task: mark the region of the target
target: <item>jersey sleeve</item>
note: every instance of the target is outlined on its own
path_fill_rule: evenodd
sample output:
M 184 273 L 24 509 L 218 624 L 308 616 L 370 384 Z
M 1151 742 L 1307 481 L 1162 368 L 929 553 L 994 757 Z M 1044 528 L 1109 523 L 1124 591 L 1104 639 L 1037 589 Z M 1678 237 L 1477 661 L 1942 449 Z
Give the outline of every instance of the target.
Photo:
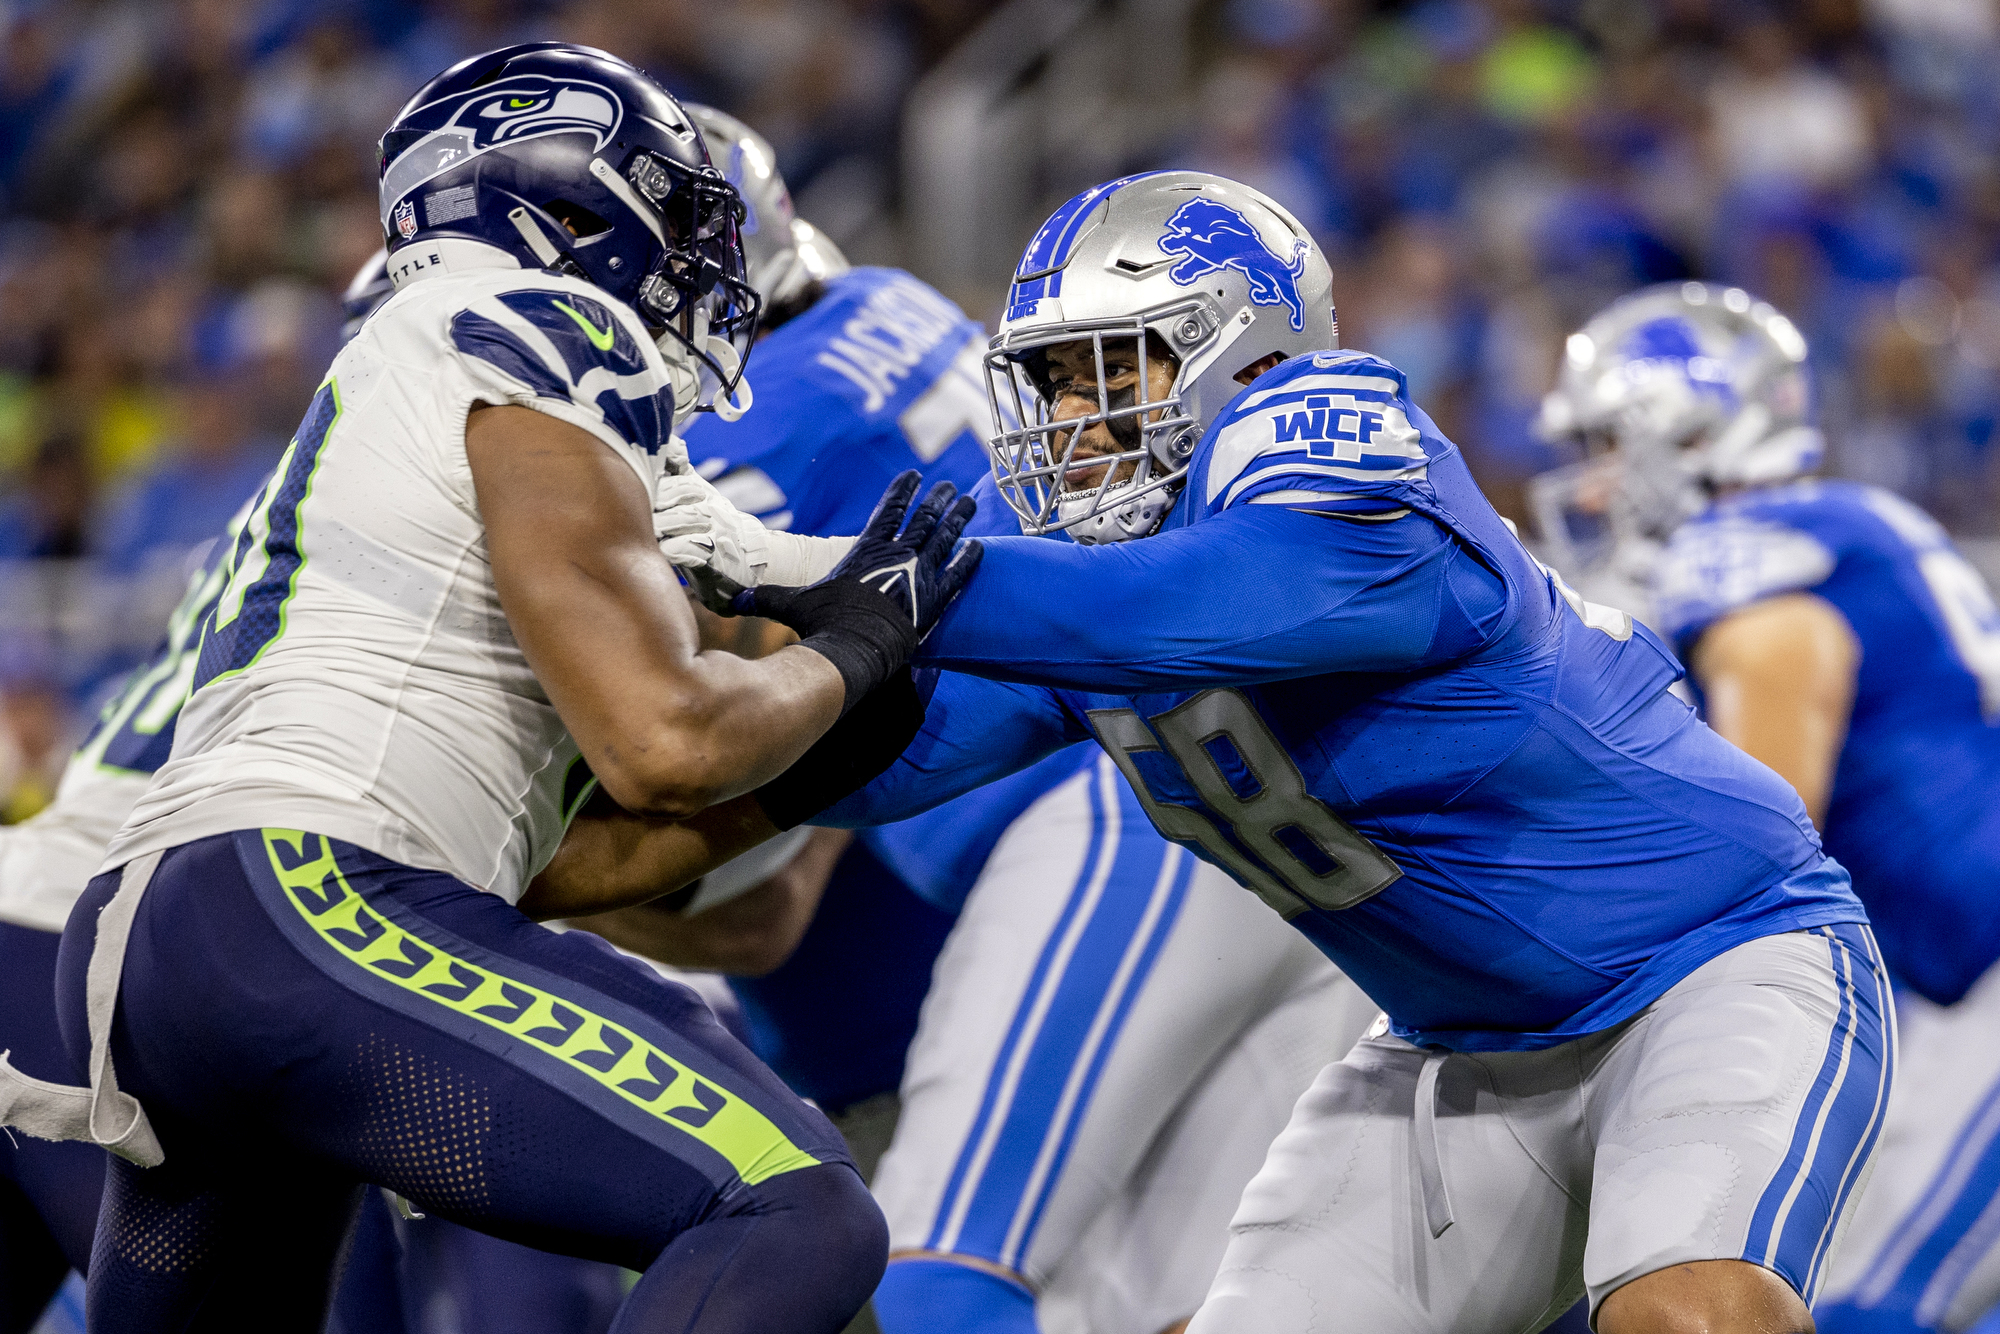
M 1709 625 L 1735 609 L 1778 594 L 1811 589 L 1829 578 L 1838 560 L 1835 552 L 1812 534 L 1769 519 L 1737 516 L 1687 523 L 1673 536 L 1654 576 L 1655 612 L 1661 631 L 1683 654 Z
M 924 726 L 896 763 L 869 784 L 811 819 L 814 825 L 851 828 L 886 824 L 914 817 L 992 781 L 1020 771 L 1069 744 L 1089 737 L 1085 728 L 1051 691 L 945 672 L 919 674 L 920 680 L 931 679 Z
M 1240 505 L 1277 505 L 1377 517 L 1407 508 L 1413 488 L 1426 486 L 1429 456 L 1423 439 L 1430 423 L 1411 403 L 1403 374 L 1387 363 L 1359 352 L 1328 352 L 1290 359 L 1257 379 L 1225 409 L 1198 446 L 1188 485 L 1188 518 L 1199 521 Z
M 482 295 L 450 318 L 448 344 L 471 381 L 475 401 L 522 406 L 541 411 L 589 431 L 630 460 L 643 476 L 658 473 L 661 452 L 677 458 L 680 447 L 673 437 L 674 395 L 658 351 L 640 339 L 643 331 L 630 313 L 571 289 L 527 288 Z
M 1091 546 L 1033 538 L 987 538 L 981 567 L 919 648 L 918 663 L 1003 680 L 1088 692 L 1137 693 L 1259 683 L 1336 672 L 1413 670 L 1454 660 L 1481 648 L 1499 630 L 1508 603 L 1505 583 L 1434 522 L 1418 514 L 1387 521 L 1363 521 L 1284 507 L 1248 505 L 1188 527 L 1127 543 Z

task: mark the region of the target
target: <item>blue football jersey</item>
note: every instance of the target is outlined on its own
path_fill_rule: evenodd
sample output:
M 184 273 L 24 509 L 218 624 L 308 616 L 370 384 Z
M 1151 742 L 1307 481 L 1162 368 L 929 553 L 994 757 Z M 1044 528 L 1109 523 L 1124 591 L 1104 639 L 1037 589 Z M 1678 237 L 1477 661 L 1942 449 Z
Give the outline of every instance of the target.
M 1362 353 L 1294 357 L 1255 381 L 1208 430 L 1164 531 L 1140 541 L 1095 547 L 1018 537 L 989 537 L 982 569 L 924 642 L 918 661 L 938 669 L 924 731 L 893 768 L 820 819 L 859 826 L 907 816 L 1079 739 L 1094 737 L 1126 773 L 1160 831 L 1231 874 L 1291 920 L 1389 1013 L 1395 1032 L 1413 1041 L 1465 1050 L 1537 1049 L 1621 1023 L 1708 959 L 1750 938 L 1865 917 L 1842 869 L 1824 855 L 1796 794 L 1776 775 L 1715 735 L 1669 690 L 1682 671 L 1666 645 L 1623 615 L 1585 602 L 1534 560 L 1476 487 L 1458 451 L 1410 401 L 1402 373 Z
M 1855 694 L 1826 816 L 1825 846 L 1848 868 L 1877 928 L 1886 961 L 1901 980 L 1935 1002 L 1952 1004 L 2000 957 L 2000 708 L 2000 615 L 1984 582 L 1927 514 L 1887 491 L 1846 482 L 1808 480 L 1728 497 L 1681 527 L 1668 546 L 1656 580 L 1657 619 L 1686 655 L 1707 627 L 1735 608 L 1778 594 L 1804 590 L 1825 599 L 1844 616 L 1861 646 Z
M 985 332 L 947 299 L 904 272 L 861 267 L 832 278 L 822 299 L 759 342 L 748 366 L 756 401 L 736 423 L 705 414 L 684 435 L 692 463 L 740 507 L 773 527 L 822 536 L 858 533 L 892 477 L 910 468 L 968 490 L 986 471 L 983 435 L 989 413 L 979 363 Z M 762 979 L 732 979 L 756 1052 L 799 1092 L 833 1109 L 896 1088 L 936 954 L 971 880 L 957 890 L 967 832 L 985 828 L 998 805 L 976 792 L 953 806 L 965 821 L 950 831 L 958 850 L 949 869 L 906 854 L 908 835 L 888 829 L 865 838 L 840 861 L 799 950 Z
M 705 414 L 685 431 L 690 460 L 739 508 L 771 526 L 818 536 L 859 533 L 889 479 L 910 468 L 923 472 L 926 484 L 949 479 L 965 490 L 987 470 L 983 439 L 990 414 L 980 361 L 985 345 L 984 330 L 943 296 L 903 271 L 860 267 L 829 280 L 825 297 L 758 343 L 748 367 L 756 396 L 753 409 L 735 424 Z
M 990 854 L 1013 821 L 1042 796 L 1094 761 L 1097 748 L 1080 742 L 1023 769 L 908 819 L 861 830 L 860 840 L 916 894 L 936 908 L 954 915 L 961 911 Z

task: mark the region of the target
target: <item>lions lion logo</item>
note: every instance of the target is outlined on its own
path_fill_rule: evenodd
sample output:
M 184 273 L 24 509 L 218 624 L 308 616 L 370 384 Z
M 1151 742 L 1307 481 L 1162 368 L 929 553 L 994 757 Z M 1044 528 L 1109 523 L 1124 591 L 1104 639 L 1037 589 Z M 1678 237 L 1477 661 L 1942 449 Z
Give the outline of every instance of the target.
M 1168 273 L 1178 285 L 1192 285 L 1208 274 L 1232 268 L 1246 276 L 1253 304 L 1286 306 L 1292 330 L 1303 331 L 1304 312 L 1299 286 L 1310 244 L 1303 240 L 1296 241 L 1289 261 L 1272 252 L 1253 225 L 1240 212 L 1208 198 L 1196 197 L 1183 204 L 1168 221 L 1158 247 L 1164 254 L 1184 256 Z

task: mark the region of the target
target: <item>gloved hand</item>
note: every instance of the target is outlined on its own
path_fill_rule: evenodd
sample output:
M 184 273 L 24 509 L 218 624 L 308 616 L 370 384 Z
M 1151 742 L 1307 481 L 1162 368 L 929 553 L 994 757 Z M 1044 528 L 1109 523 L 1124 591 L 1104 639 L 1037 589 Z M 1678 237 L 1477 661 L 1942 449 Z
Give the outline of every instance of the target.
M 894 479 L 851 549 L 824 579 L 804 588 L 767 584 L 739 592 L 731 603 L 736 614 L 761 616 L 784 624 L 801 634 L 803 645 L 823 654 L 840 670 L 847 687 L 847 709 L 905 665 L 946 605 L 960 592 L 978 564 L 983 549 L 976 540 L 958 541 L 977 506 L 969 497 L 959 497 L 950 482 L 939 482 L 913 510 L 910 506 L 920 484 L 920 475 L 912 469 Z
M 767 582 L 799 587 L 820 581 L 851 548 L 856 539 L 809 537 L 766 528 L 758 519 L 741 511 L 712 484 L 693 471 L 663 475 L 654 497 L 654 527 L 659 547 L 710 610 L 731 615 L 731 600 L 742 591 Z

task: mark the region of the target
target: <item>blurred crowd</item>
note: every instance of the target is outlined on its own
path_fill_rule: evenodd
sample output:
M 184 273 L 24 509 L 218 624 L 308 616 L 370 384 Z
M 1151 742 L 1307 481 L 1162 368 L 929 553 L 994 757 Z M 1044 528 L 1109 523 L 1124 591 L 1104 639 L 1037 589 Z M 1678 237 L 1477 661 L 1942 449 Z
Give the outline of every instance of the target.
M 1417 396 L 1472 459 L 1497 504 L 1518 514 L 1522 479 L 1565 460 L 1536 439 L 1531 426 L 1570 329 L 1628 287 L 1690 276 L 1743 285 L 1792 314 L 1812 344 L 1832 470 L 1892 488 L 1929 507 L 1957 533 L 1980 537 L 2000 531 L 1993 440 L 2000 399 L 2000 43 L 2000 6 L 1987 0 L 1435 0 L 1377 10 L 1330 0 L 1232 0 L 1218 12 L 1227 55 L 1207 72 L 1187 154 L 1194 164 L 1257 184 L 1294 207 L 1334 253 L 1343 341 L 1384 355 L 1410 373 Z
M 1344 340 L 1394 360 L 1503 506 L 1517 512 L 1524 479 L 1564 459 L 1535 438 L 1531 423 L 1570 328 L 1630 285 L 1693 276 L 1744 284 L 1794 315 L 1814 347 L 1834 470 L 1902 491 L 1966 536 L 2000 534 L 1994 432 L 2000 401 L 2000 0 L 1213 0 L 1196 8 L 1201 84 L 1169 160 L 1247 180 L 1292 206 L 1333 255 Z M 909 87 L 995 5 L 969 0 L 0 0 L 0 822 L 44 801 L 63 754 L 119 673 L 146 650 L 186 576 L 190 548 L 213 535 L 277 457 L 336 344 L 339 288 L 378 244 L 373 141 L 413 88 L 460 57 L 512 41 L 556 37 L 601 46 L 647 67 L 678 93 L 733 109 L 773 139 L 803 211 L 866 259 L 896 260 L 898 122 Z

